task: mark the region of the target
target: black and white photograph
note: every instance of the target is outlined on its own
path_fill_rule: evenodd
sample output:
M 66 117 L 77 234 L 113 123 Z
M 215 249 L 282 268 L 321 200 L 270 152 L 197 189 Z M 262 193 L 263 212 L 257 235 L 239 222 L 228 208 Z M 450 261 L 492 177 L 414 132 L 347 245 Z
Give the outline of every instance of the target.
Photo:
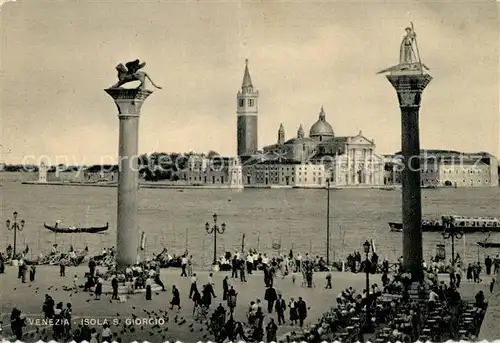
M 1 0 L 0 5 L 0 222 L 0 340 L 7 342 L 125 343 L 130 342 L 306 342 L 311 343 L 492 341 L 500 337 L 500 207 L 499 2 L 491 0 L 465 1 L 319 1 L 215 0 L 177 1 Z

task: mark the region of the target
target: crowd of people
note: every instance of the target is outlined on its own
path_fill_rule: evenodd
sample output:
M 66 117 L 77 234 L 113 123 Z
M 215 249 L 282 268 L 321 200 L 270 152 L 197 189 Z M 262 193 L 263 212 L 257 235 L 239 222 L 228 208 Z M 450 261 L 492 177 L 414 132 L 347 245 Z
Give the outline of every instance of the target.
M 318 323 L 301 332 L 295 332 L 285 338 L 289 341 L 295 341 L 302 340 L 310 342 L 330 341 L 337 340 L 344 342 L 366 341 L 385 342 L 395 341 L 408 342 L 421 341 L 472 340 L 476 339 L 487 307 L 483 290 L 477 293 L 473 302 L 462 299 L 459 291 L 460 281 L 455 271 L 451 271 L 449 284 L 438 280 L 438 269 L 424 268 L 425 279 L 414 289 L 409 275 L 399 272 L 392 274 L 392 279 L 384 272 L 381 277 L 382 289 L 377 284 L 373 284 L 369 292 L 365 289 L 358 294 L 352 287 L 342 291 L 337 297 L 335 306 L 320 319 Z M 494 289 L 490 286 L 490 292 Z
M 248 341 L 276 341 L 279 326 L 286 323 L 296 326 L 296 330 L 287 336 L 287 340 L 315 342 L 326 340 L 355 341 L 368 339 L 379 341 L 414 341 L 418 339 L 440 340 L 451 339 L 471 339 L 476 337 L 486 309 L 485 295 L 480 291 L 476 296 L 476 301 L 472 303 L 462 300 L 459 291 L 462 280 L 462 262 L 457 257 L 454 267 L 448 266 L 444 269 L 449 273 L 449 286 L 438 280 L 437 273 L 444 271 L 440 262 L 422 263 L 426 279 L 415 289 L 402 269 L 402 258 L 396 263 L 400 268 L 391 269 L 387 261 L 379 262 L 375 253 L 368 260 L 362 259 L 359 253 L 351 254 L 346 264 L 349 271 L 358 272 L 381 273 L 381 286 L 372 283 L 370 290 L 364 290 L 358 293 L 350 287 L 337 296 L 335 306 L 311 327 L 303 327 L 309 310 L 304 298 L 282 294 L 274 288 L 276 278 L 289 276 L 294 284 L 300 274 L 303 287 L 316 287 L 313 273 L 326 269 L 326 288 L 331 288 L 332 276 L 323 258 L 290 253 L 271 257 L 255 251 L 244 253 L 227 254 L 224 261 L 229 261 L 231 275 L 224 278 L 221 289 L 223 303 L 212 307 L 213 299 L 217 297 L 211 273 L 205 282 L 201 282 L 193 269 L 192 257 L 186 253 L 179 257 L 180 276 L 190 278 L 189 291 L 184 292 L 173 284 L 170 310 L 181 309 L 181 293 L 186 294 L 193 303 L 192 315 L 196 322 L 207 323 L 209 332 L 214 336 L 216 343 L 239 338 Z M 145 300 L 152 300 L 152 285 L 158 286 L 167 291 L 159 275 L 167 250 L 153 259 L 146 259 L 118 273 L 115 263 L 110 263 L 103 273 L 99 262 L 109 257 L 114 258 L 114 249 L 106 249 L 102 254 L 89 260 L 87 273 L 82 284 L 76 274 L 73 281 L 73 288 L 94 293 L 96 300 L 100 300 L 105 282 L 110 281 L 112 289 L 111 300 L 118 300 L 120 284 L 127 289 L 127 293 L 132 294 L 141 289 L 145 290 Z M 57 303 L 48 293 L 42 308 L 45 318 L 56 318 L 52 331 L 55 339 L 71 338 L 97 343 L 97 337 L 105 338 L 111 329 L 108 325 L 100 334 L 93 328 L 81 326 L 71 329 L 72 304 Z M 245 283 L 247 275 L 258 270 L 262 272 L 264 287 L 263 298 L 256 297 L 249 305 L 245 322 L 238 322 L 233 315 L 237 300 L 237 285 L 233 280 Z M 21 311 L 16 308 L 12 311 L 11 320 L 12 333 L 21 338 L 26 323 Z M 482 270 L 481 263 L 467 265 L 466 276 L 468 281 L 480 282 Z M 498 256 L 494 259 L 487 257 L 484 264 L 486 275 L 499 272 Z M 24 283 L 26 277 L 25 264 L 20 260 L 18 276 Z M 65 270 L 61 267 L 61 277 L 65 277 Z M 35 271 L 30 281 L 34 281 Z

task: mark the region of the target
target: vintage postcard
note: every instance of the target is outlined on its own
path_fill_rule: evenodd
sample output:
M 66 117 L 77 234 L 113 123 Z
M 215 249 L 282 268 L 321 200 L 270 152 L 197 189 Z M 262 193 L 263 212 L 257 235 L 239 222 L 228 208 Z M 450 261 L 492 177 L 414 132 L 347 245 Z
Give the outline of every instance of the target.
M 0 210 L 0 338 L 5 341 L 42 342 L 231 342 L 237 340 L 259 342 L 433 342 L 493 340 L 500 337 L 500 217 L 499 7 L 498 2 L 392 1 L 47 1 L 1 1 Z

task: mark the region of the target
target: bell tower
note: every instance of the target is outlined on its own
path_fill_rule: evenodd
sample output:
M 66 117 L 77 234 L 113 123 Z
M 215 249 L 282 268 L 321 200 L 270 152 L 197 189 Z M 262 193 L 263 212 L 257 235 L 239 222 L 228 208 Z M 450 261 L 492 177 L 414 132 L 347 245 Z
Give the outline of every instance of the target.
M 250 75 L 248 64 L 248 58 L 244 61 L 246 62 L 242 85 L 237 94 L 237 152 L 238 156 L 247 156 L 257 151 L 258 149 L 258 99 L 259 95 L 258 91 L 254 89 Z
M 283 124 L 281 122 L 278 132 L 278 139 L 277 144 L 279 145 L 283 145 L 285 142 L 285 132 Z

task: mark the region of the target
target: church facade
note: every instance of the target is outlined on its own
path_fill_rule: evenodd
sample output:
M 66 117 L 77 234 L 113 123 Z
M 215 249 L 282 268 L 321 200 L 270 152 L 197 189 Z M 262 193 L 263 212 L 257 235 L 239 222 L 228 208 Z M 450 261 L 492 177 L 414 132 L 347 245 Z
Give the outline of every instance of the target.
M 374 142 L 363 135 L 361 131 L 355 136 L 335 136 L 333 128 L 326 119 L 326 114 L 322 106 L 317 120 L 311 127 L 307 138 L 302 125 L 298 128 L 296 137 L 286 140 L 284 127 L 282 123 L 278 130 L 277 143 L 263 147 L 263 155 L 265 160 L 285 165 L 293 164 L 305 169 L 308 164 L 312 172 L 319 174 L 309 176 L 310 181 L 306 184 L 295 181 L 294 186 L 308 186 L 312 180 L 324 186 L 328 179 L 333 186 L 382 186 L 384 182 L 384 158 L 375 152 L 376 146 Z M 258 165 L 263 163 L 256 163 L 255 168 L 259 169 Z
M 384 186 L 384 158 L 375 152 L 376 146 L 374 142 L 363 135 L 361 131 L 355 136 L 335 136 L 333 128 L 326 119 L 325 110 L 321 108 L 318 119 L 311 127 L 307 138 L 302 125 L 299 126 L 296 137 L 286 140 L 284 125 L 279 125 L 277 143 L 266 146 L 259 152 L 258 147 L 258 129 L 257 125 L 259 93 L 254 87 L 251 79 L 247 59 L 242 85 L 237 94 L 237 150 L 238 156 L 243 165 L 243 184 L 248 185 L 277 185 L 297 187 L 324 187 L 328 180 L 332 186 Z

